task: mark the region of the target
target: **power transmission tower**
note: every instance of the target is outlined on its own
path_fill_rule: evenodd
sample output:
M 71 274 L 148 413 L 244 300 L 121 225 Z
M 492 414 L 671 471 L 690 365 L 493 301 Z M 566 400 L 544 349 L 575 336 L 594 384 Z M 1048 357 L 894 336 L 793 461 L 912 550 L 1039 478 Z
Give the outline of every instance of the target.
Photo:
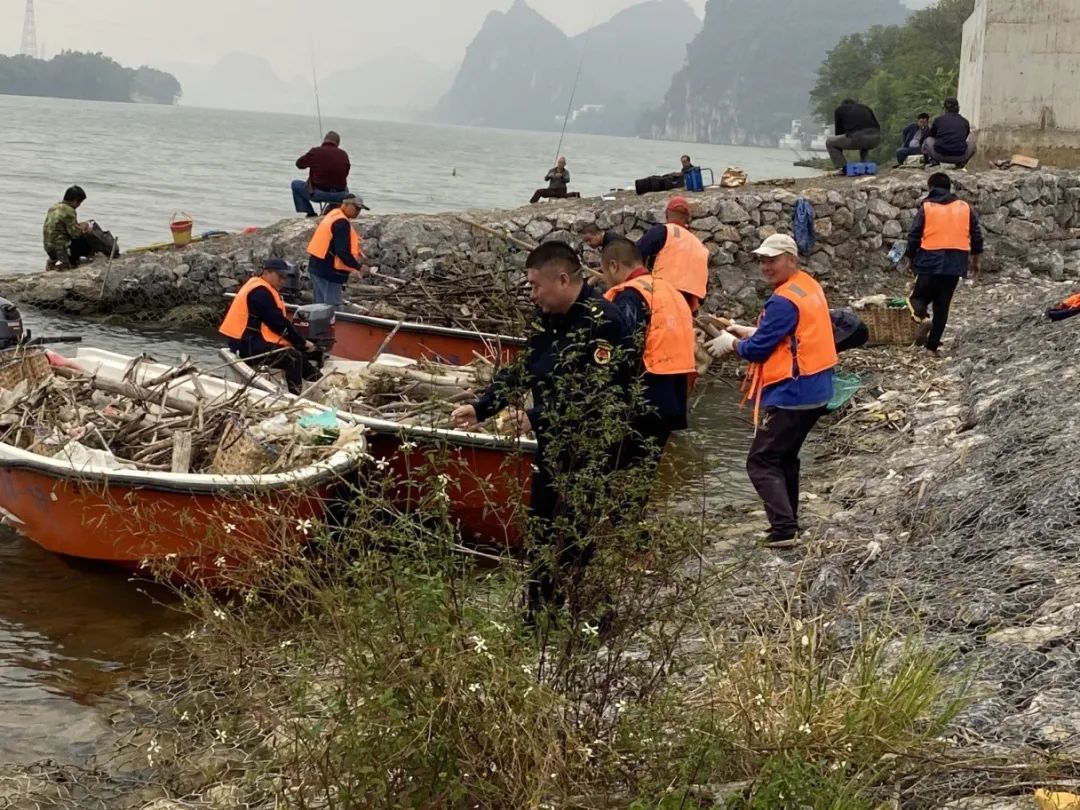
M 37 44 L 36 23 L 34 5 L 34 0 L 26 0 L 26 6 L 22 36 L 21 54 L 32 57 L 37 58 L 39 54 Z

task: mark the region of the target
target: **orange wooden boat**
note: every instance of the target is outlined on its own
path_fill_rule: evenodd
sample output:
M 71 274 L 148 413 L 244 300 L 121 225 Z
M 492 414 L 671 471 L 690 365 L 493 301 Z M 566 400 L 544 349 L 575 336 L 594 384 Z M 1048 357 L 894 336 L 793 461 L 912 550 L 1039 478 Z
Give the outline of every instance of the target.
M 428 359 L 451 365 L 463 365 L 474 361 L 474 353 L 498 363 L 509 362 L 525 348 L 526 341 L 522 338 L 409 322 L 338 312 L 335 317 L 335 343 L 330 355 L 343 359 L 365 361 L 372 360 L 381 347 L 383 352 L 413 359 Z
M 65 457 L 52 458 L 0 442 L 0 506 L 6 519 L 16 530 L 48 551 L 63 555 L 106 562 L 135 570 L 162 565 L 183 578 L 222 579 L 239 564 L 274 553 L 273 543 L 303 543 L 313 521 L 323 518 L 344 484 L 354 479 L 366 453 L 366 439 L 362 436 L 323 461 L 303 468 L 265 475 L 186 474 L 112 469 L 77 464 Z M 78 367 L 100 379 L 124 380 L 132 358 L 94 349 L 82 349 L 64 365 Z M 206 397 L 228 390 L 226 381 L 200 375 L 201 390 L 196 394 L 191 379 L 170 383 L 170 394 Z M 169 367 L 147 362 L 131 380 L 153 378 Z M 271 397 L 276 395 L 253 391 L 252 396 Z

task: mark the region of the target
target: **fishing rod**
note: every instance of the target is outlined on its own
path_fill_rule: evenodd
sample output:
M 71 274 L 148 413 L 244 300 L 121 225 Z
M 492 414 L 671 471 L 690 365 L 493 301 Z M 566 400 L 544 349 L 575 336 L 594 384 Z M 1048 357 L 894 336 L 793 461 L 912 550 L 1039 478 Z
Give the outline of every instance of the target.
M 324 134 L 323 123 L 321 111 L 321 103 L 318 82 L 315 54 L 312 42 L 309 36 L 309 50 L 311 65 L 312 79 L 317 116 L 318 138 L 320 143 Z
M 594 9 L 593 19 L 588 30 L 583 44 L 581 58 L 578 66 L 564 118 L 563 126 L 554 159 L 551 165 L 556 165 L 561 152 L 572 109 L 584 63 L 588 50 L 588 46 L 595 23 L 596 14 Z

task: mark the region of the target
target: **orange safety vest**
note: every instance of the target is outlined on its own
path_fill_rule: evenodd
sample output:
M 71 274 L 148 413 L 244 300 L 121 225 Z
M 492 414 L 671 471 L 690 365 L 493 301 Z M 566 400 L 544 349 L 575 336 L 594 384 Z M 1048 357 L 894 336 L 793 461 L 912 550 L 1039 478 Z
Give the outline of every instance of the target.
M 782 341 L 763 364 L 751 364 L 745 387 L 745 401 L 753 399 L 755 403 L 754 421 L 757 425 L 762 395 L 765 387 L 802 376 L 810 376 L 835 367 L 838 362 L 831 316 L 825 294 L 818 282 L 801 268 L 786 282 L 774 290 L 774 294 L 789 300 L 798 309 L 798 320 L 795 333 Z
M 643 359 L 646 370 L 650 373 L 658 375 L 673 375 L 688 374 L 696 371 L 695 349 L 696 345 L 692 314 L 682 294 L 671 284 L 661 279 L 645 277 L 637 277 L 609 289 L 605 294 L 606 300 L 611 301 L 624 289 L 633 288 L 642 296 L 650 313 L 648 328 L 646 334 Z
M 248 297 L 254 289 L 263 288 L 269 290 L 280 312 L 287 317 L 286 306 L 278 291 L 263 278 L 257 276 L 251 278 L 242 286 L 229 308 L 224 319 L 219 328 L 219 333 L 231 339 L 241 340 L 250 327 L 250 313 Z M 264 324 L 260 324 L 260 333 L 264 340 L 274 345 L 279 345 L 287 343 L 283 336 L 272 331 Z
M 653 278 L 663 278 L 681 292 L 691 295 L 702 301 L 707 295 L 709 253 L 708 248 L 693 234 L 681 226 L 670 223 L 666 225 L 667 235 L 664 247 L 657 256 L 652 271 Z
M 954 250 L 970 252 L 971 248 L 970 230 L 971 216 L 970 204 L 960 200 L 946 204 L 927 202 L 923 203 L 924 219 L 924 228 L 921 246 L 923 251 Z
M 307 248 L 309 255 L 319 259 L 327 258 L 333 240 L 332 227 L 338 220 L 349 220 L 339 207 L 326 215 L 314 233 Z M 361 248 L 360 237 L 350 223 L 349 227 L 350 237 L 350 253 L 358 262 L 365 257 Z M 340 272 L 353 272 L 353 268 L 341 261 L 339 257 L 334 256 L 334 269 Z

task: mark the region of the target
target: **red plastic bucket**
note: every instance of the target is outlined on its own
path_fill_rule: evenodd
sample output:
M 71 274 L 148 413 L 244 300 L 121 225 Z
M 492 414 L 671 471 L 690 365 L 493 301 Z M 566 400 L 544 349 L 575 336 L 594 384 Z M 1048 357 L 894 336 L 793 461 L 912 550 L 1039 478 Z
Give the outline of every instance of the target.
M 170 228 L 174 243 L 178 247 L 184 246 L 191 243 L 194 222 L 190 216 L 181 212 L 174 215 L 170 223 Z

